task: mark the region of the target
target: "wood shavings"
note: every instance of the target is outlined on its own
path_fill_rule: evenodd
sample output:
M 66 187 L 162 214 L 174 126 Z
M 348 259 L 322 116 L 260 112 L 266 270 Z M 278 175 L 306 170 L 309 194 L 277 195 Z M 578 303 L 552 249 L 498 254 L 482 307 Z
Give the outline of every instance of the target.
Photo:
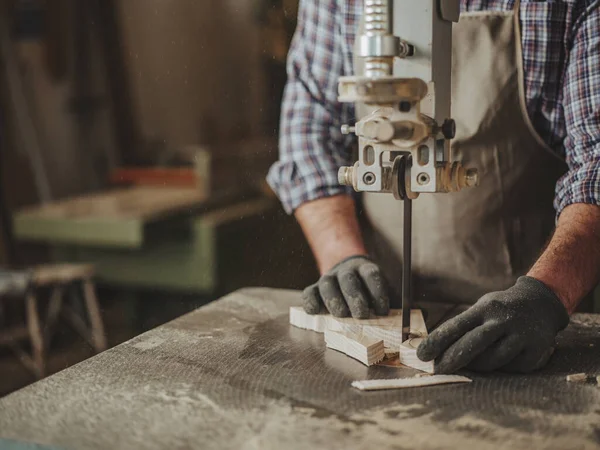
M 365 391 L 378 390 L 397 389 L 438 385 L 460 383 L 469 383 L 473 381 L 465 376 L 449 375 L 432 375 L 432 376 L 392 379 L 375 380 L 353 381 L 352 386 L 360 390 Z

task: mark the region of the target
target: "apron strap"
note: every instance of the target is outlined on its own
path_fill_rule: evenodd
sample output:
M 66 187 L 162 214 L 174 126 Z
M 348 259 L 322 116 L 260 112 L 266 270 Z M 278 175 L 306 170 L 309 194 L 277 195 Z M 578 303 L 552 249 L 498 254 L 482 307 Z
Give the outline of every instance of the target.
M 534 126 L 529 115 L 526 102 L 525 81 L 523 62 L 522 33 L 520 17 L 520 12 L 521 0 L 515 0 L 513 10 L 515 34 L 516 58 L 516 62 L 518 74 L 520 105 L 525 122 L 527 127 L 539 145 L 552 156 L 564 164 L 565 160 L 549 147 L 549 146 L 540 136 Z

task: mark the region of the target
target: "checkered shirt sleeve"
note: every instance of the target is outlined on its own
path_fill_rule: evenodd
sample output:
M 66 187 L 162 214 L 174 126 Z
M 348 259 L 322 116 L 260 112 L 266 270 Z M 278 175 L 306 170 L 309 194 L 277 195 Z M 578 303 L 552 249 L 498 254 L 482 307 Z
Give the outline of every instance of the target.
M 559 215 L 567 205 L 580 203 L 600 205 L 600 0 L 582 2 L 585 9 L 574 24 L 572 33 L 573 38 L 565 74 L 563 92 L 563 105 L 566 125 L 565 152 L 569 170 L 557 183 L 555 207 Z
M 341 104 L 337 101 L 337 86 L 339 77 L 345 75 L 341 27 L 343 16 L 339 9 L 339 0 L 300 0 L 298 23 L 288 58 L 288 81 L 285 91 L 282 106 L 279 148 L 280 156 L 269 172 L 267 180 L 280 199 L 286 211 L 290 213 L 303 203 L 321 198 L 350 192 L 349 188 L 338 185 L 337 177 L 338 167 L 351 163 L 352 138 L 341 134 L 341 125 L 348 122 L 354 114 L 353 105 Z

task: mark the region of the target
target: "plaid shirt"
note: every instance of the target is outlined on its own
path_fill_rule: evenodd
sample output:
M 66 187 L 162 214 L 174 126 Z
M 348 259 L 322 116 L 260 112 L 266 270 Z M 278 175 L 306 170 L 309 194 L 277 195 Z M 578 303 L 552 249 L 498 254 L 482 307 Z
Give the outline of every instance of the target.
M 522 27 L 523 52 L 527 109 L 536 130 L 549 146 L 568 163 L 569 171 L 557 182 L 555 204 L 557 212 L 574 203 L 600 204 L 600 0 L 522 0 L 520 15 Z M 352 136 L 341 135 L 340 125 L 353 122 L 354 106 L 337 102 L 337 83 L 340 76 L 353 74 L 352 52 L 356 31 L 363 5 L 362 0 L 300 0 L 298 25 L 288 59 L 288 83 L 285 91 L 281 118 L 280 159 L 271 168 L 267 179 L 289 213 L 305 202 L 328 196 L 351 192 L 349 188 L 338 185 L 337 174 L 339 166 L 351 164 Z M 462 11 L 513 10 L 514 0 L 461 0 Z

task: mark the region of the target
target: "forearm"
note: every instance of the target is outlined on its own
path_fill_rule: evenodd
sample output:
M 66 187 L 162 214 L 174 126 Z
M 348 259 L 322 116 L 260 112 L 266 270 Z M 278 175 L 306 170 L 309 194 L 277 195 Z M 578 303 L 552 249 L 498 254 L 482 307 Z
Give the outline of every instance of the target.
M 547 248 L 530 271 L 528 275 L 541 281 L 554 291 L 571 314 L 584 296 L 594 288 L 600 280 L 600 206 L 584 204 L 573 204 L 564 209 L 560 216 L 556 230 Z
M 354 200 L 348 195 L 339 195 L 320 199 L 303 204 L 295 212 L 295 216 L 301 226 L 316 259 L 319 269 L 322 274 L 328 271 L 337 263 L 347 257 L 357 255 L 366 255 L 366 251 L 357 220 Z

